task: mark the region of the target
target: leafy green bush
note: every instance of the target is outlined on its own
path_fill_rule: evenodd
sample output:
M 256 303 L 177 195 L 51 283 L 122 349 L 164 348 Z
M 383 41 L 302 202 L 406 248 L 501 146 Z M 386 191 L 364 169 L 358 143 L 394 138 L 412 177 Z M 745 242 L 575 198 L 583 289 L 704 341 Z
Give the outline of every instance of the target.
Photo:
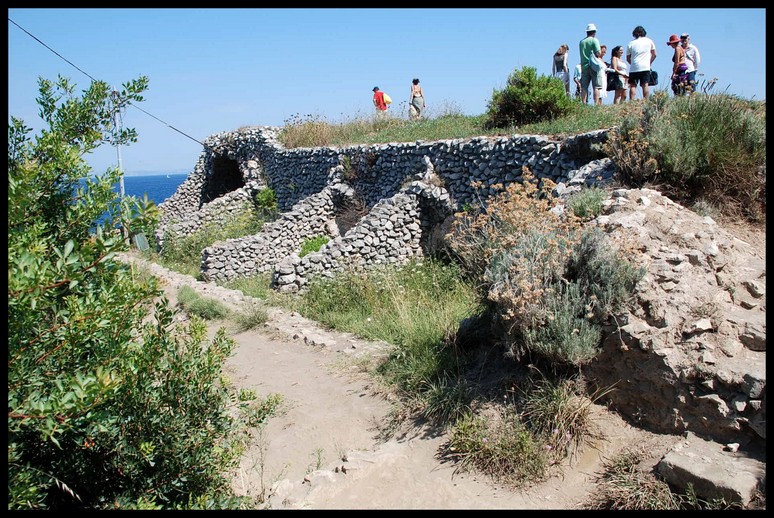
M 575 105 L 572 99 L 566 95 L 565 89 L 561 80 L 557 78 L 543 75 L 538 76 L 536 68 L 532 67 L 524 67 L 514 71 L 508 78 L 506 86 L 502 91 L 495 89 L 487 107 L 487 117 L 485 125 L 490 128 L 503 128 L 515 125 L 522 125 L 556 118 L 565 115 L 571 111 Z
M 314 237 L 306 239 L 302 244 L 301 250 L 298 257 L 303 257 L 311 253 L 319 251 L 321 247 L 329 242 L 329 236 L 314 236 Z
M 276 218 L 278 207 L 276 195 L 273 189 L 269 188 L 264 188 L 257 192 L 254 197 L 254 202 L 260 218 L 266 220 L 272 220 Z
M 132 198 L 121 199 L 111 190 L 121 173 L 113 170 L 98 178 L 88 178 L 90 169 L 82 157 L 105 141 L 127 143 L 137 139 L 133 130 L 116 131 L 113 114 L 131 102 L 141 101 L 147 78 L 130 81 L 116 97 L 108 84 L 94 81 L 79 99 L 68 79 L 60 78 L 54 83 L 40 79 L 39 106 L 48 128 L 32 140 L 23 122 L 13 117 L 9 126 L 8 257 L 8 481 L 9 509 L 71 509 L 238 507 L 225 472 L 237 464 L 244 437 L 239 410 L 232 407 L 230 393 L 222 384 L 222 367 L 234 344 L 221 332 L 208 341 L 204 323 L 194 318 L 188 328 L 175 328 L 166 302 L 153 277 L 134 278 L 131 268 L 115 260 L 116 253 L 127 249 L 127 242 L 113 230 L 118 224 L 130 230 L 154 221 L 143 217 L 143 202 Z

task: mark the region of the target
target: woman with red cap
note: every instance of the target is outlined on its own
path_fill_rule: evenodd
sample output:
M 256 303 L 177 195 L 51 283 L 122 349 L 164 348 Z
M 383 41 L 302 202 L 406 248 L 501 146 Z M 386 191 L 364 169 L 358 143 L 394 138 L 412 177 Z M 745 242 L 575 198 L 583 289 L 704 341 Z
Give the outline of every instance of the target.
M 672 34 L 666 44 L 674 48 L 674 54 L 672 59 L 673 65 L 671 80 L 672 89 L 675 95 L 684 95 L 687 82 L 687 68 L 685 51 L 680 44 L 680 39 L 678 35 Z

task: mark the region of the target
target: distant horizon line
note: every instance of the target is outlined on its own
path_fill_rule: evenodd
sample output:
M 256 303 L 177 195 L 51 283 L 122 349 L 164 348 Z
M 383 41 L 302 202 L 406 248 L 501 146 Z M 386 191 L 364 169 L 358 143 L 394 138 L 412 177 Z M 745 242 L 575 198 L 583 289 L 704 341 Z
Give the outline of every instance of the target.
M 190 172 L 178 171 L 161 172 L 155 171 L 141 171 L 143 172 L 138 172 L 130 174 L 125 173 L 124 177 L 154 176 L 175 175 L 190 174 Z
M 143 171 L 131 173 L 124 173 L 124 178 L 131 177 L 159 176 L 172 175 L 187 175 L 191 172 L 181 171 L 151 171 L 145 170 L 147 171 Z M 91 174 L 90 177 L 93 178 L 100 176 L 99 174 Z

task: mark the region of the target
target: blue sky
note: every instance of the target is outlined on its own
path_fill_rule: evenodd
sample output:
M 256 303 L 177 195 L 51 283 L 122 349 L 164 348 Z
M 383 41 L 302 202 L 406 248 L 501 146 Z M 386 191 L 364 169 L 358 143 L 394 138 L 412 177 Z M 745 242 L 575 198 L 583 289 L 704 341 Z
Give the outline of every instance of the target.
M 164 9 L 8 8 L 8 112 L 38 131 L 43 125 L 37 115 L 37 78 L 55 79 L 58 74 L 72 79 L 81 91 L 91 80 L 63 58 L 91 76 L 117 86 L 145 74 L 150 80 L 141 108 L 158 119 L 129 106 L 123 123 L 138 130 L 139 142 L 121 148 L 122 164 L 127 175 L 191 171 L 203 150 L 199 142 L 213 134 L 256 125 L 280 126 L 295 116 L 317 116 L 334 123 L 372 115 L 372 87 L 377 85 L 394 99 L 393 111 L 404 110 L 412 78 L 419 78 L 426 94 L 429 115 L 450 110 L 473 116 L 484 113 L 494 88 L 501 89 L 513 69 L 532 65 L 541 74 L 551 74 L 551 57 L 562 42 L 570 45 L 570 69 L 579 61 L 578 44 L 589 22 L 597 25 L 599 40 L 610 48 L 630 42 L 634 26 L 642 25 L 656 44 L 657 56 L 654 67 L 664 79 L 670 75 L 672 50 L 665 44 L 670 35 L 688 32 L 701 54 L 700 80 L 718 79 L 715 89 L 747 98 L 765 99 L 766 44 L 764 8 L 716 9 L 605 8 L 595 9 L 391 9 L 301 8 L 279 9 Z M 87 158 L 96 175 L 117 164 L 116 149 L 105 145 Z M 58 53 L 61 58 L 19 28 L 17 24 Z

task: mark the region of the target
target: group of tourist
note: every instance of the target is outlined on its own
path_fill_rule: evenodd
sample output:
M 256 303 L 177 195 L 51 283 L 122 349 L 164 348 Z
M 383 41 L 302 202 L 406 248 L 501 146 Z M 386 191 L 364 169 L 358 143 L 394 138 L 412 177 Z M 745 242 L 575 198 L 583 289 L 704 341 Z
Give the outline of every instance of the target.
M 626 47 L 618 45 L 612 49 L 610 63 L 604 61 L 607 48 L 596 39 L 597 28 L 592 22 L 586 26 L 586 37 L 579 42 L 580 62 L 574 67 L 573 80 L 575 87 L 575 94 L 584 103 L 588 103 L 589 87 L 591 85 L 594 104 L 601 105 L 609 90 L 614 92 L 613 104 L 623 103 L 627 97 L 631 101 L 635 100 L 639 85 L 643 99 L 649 98 L 650 86 L 657 85 L 658 78 L 651 65 L 657 56 L 655 44 L 642 26 L 636 26 L 632 33 L 633 38 Z M 666 44 L 674 49 L 672 72 L 670 82 L 674 95 L 695 92 L 697 72 L 700 64 L 700 54 L 696 46 L 691 43 L 689 34 L 684 33 L 679 36 L 672 33 Z M 569 55 L 570 47 L 563 43 L 554 54 L 552 64 L 552 75 L 561 79 L 569 97 L 570 93 Z M 424 93 L 417 77 L 411 81 L 409 101 L 409 119 L 418 120 L 424 117 L 426 103 Z M 377 87 L 373 87 L 373 103 L 379 116 L 386 115 L 391 99 Z
M 414 78 L 411 83 L 409 102 L 409 118 L 412 120 L 418 120 L 424 117 L 426 106 L 425 96 L 422 88 L 419 84 L 419 78 Z M 377 86 L 373 88 L 373 103 L 379 116 L 386 115 L 391 100 Z
M 625 48 L 620 45 L 614 47 L 611 52 L 611 59 L 609 63 L 604 60 L 607 49 L 607 45 L 601 45 L 596 37 L 597 29 L 594 23 L 589 23 L 586 27 L 586 37 L 579 42 L 580 61 L 574 69 L 573 78 L 576 88 L 575 93 L 584 103 L 588 103 L 589 87 L 591 85 L 594 104 L 601 104 L 608 91 L 614 92 L 613 103 L 620 104 L 626 100 L 628 88 L 628 100 L 636 100 L 637 86 L 641 87 L 642 98 L 648 99 L 651 87 L 657 84 L 657 75 L 651 66 L 657 55 L 655 43 L 648 37 L 645 29 L 641 26 L 635 27 L 632 33 L 633 38 Z M 679 36 L 672 34 L 666 44 L 674 49 L 672 73 L 670 83 L 675 96 L 696 91 L 696 76 L 700 62 L 699 50 L 690 41 L 690 37 L 686 32 Z M 552 75 L 559 78 L 563 81 L 567 95 L 570 96 L 570 80 L 568 62 L 569 45 L 563 43 L 553 56 Z

